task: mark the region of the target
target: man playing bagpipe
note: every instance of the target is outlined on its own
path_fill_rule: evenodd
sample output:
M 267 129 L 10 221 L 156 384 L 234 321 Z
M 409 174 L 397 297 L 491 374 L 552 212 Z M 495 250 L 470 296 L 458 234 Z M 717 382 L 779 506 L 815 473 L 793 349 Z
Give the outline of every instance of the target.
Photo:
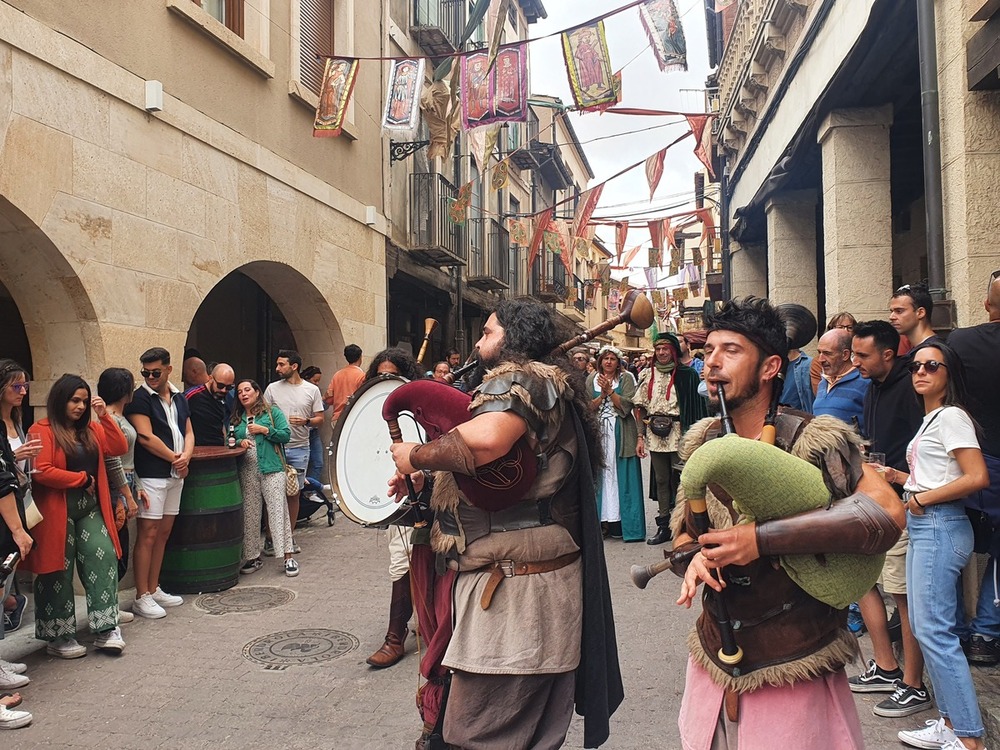
M 852 750 L 863 747 L 861 728 L 843 666 L 858 656 L 857 640 L 846 630 L 846 607 L 875 583 L 885 555 L 906 523 L 903 509 L 891 487 L 860 459 L 859 440 L 848 425 L 828 416 L 812 418 L 802 412 L 778 409 L 774 391 L 780 394 L 791 334 L 788 317 L 761 298 L 728 302 L 710 323 L 704 369 L 712 405 L 721 409 L 722 418 L 701 420 L 686 435 L 679 453 L 685 464 L 672 521 L 675 543 L 673 571 L 684 578 L 677 604 L 689 607 L 703 582 L 703 611 L 689 639 L 690 654 L 679 722 L 684 750 L 753 750 L 770 746 L 806 750 Z
M 420 632 L 427 644 L 420 671 L 428 681 L 418 697 L 425 730 L 417 748 L 558 748 L 564 743 L 574 707 L 584 718 L 585 746 L 598 747 L 609 736 L 609 718 L 623 697 L 603 547 L 596 509 L 594 469 L 600 453 L 596 427 L 586 407 L 582 377 L 562 352 L 552 353 L 562 340 L 555 312 L 534 300 L 504 300 L 486 322 L 478 345 L 480 369 L 472 379 L 472 398 L 437 383 L 422 381 L 399 388 L 386 404 L 416 412 L 432 438 L 427 444 L 394 443 L 392 456 L 400 473 L 389 485 L 403 494 L 404 475 L 410 475 L 418 492 L 424 480 L 419 470 L 434 472 L 429 546 L 414 544 L 411 565 Z M 455 428 L 439 426 L 448 421 L 446 399 L 466 399 Z

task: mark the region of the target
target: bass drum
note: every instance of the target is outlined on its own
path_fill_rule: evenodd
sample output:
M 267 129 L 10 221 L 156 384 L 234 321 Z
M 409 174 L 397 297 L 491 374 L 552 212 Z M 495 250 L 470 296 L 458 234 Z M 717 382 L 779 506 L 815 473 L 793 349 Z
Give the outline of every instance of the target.
M 378 527 L 392 524 L 406 513 L 407 507 L 387 495 L 388 481 L 396 472 L 390 449 L 392 444 L 386 421 L 382 417 L 383 404 L 391 392 L 409 381 L 397 375 L 385 374 L 364 383 L 347 403 L 336 424 L 331 445 L 330 477 L 338 506 L 347 518 L 363 526 Z M 402 413 L 399 421 L 404 442 L 426 442 L 425 434 L 409 413 Z

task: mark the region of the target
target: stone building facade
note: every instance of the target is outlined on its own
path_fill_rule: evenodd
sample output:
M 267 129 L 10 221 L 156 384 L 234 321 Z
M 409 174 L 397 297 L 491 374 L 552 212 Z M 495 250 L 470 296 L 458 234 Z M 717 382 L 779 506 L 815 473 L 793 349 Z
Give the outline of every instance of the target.
M 365 12 L 355 0 L 329 2 L 326 17 L 312 18 L 312 5 L 296 0 L 250 0 L 233 4 L 180 0 L 136 0 L 110 7 L 94 0 L 66 3 L 43 0 L 5 0 L 0 8 L 0 311 L 4 316 L 2 355 L 18 357 L 33 371 L 32 405 L 43 404 L 47 385 L 64 372 L 78 372 L 92 382 L 105 366 L 137 367 L 139 353 L 153 345 L 172 351 L 178 383 L 184 346 L 196 346 L 207 359 L 232 361 L 240 374 L 269 380 L 277 345 L 295 346 L 307 361 L 329 372 L 341 365 L 343 345 L 354 341 L 370 352 L 381 346 L 386 324 L 385 231 L 382 173 L 366 165 L 382 163 L 383 146 L 379 123 L 383 86 L 381 66 L 369 63 L 362 68 L 345 134 L 339 138 L 312 138 L 318 53 L 381 49 L 381 14 Z M 237 7 L 240 19 L 221 16 Z M 162 104 L 156 101 L 157 82 L 162 88 Z
M 922 144 L 926 138 L 921 119 L 915 4 L 894 0 L 740 0 L 730 25 L 718 19 L 708 29 L 720 65 L 711 83 L 718 86 L 719 118 L 715 133 L 716 147 L 727 168 L 726 201 L 731 240 L 730 274 L 732 294 L 766 294 L 779 302 L 794 301 L 808 306 L 822 318 L 845 309 L 861 319 L 887 316 L 887 303 L 895 287 L 928 278 Z M 985 321 L 982 303 L 989 274 L 1000 265 L 1000 253 L 991 239 L 1000 211 L 990 197 L 998 164 L 1000 101 L 994 91 L 972 90 L 970 40 L 982 30 L 978 0 L 939 0 L 935 5 L 942 162 L 945 280 L 939 295 L 954 302 L 944 306 L 938 324 L 966 326 Z

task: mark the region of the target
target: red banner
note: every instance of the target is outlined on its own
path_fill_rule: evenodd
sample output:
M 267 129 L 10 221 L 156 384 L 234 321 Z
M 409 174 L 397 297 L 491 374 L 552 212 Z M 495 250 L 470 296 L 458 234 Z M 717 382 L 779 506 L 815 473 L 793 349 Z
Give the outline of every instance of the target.
M 604 182 L 584 192 L 580 197 L 573 223 L 573 234 L 578 236 L 583 235 L 588 224 L 597 206 L 604 188 Z
M 534 262 L 542 243 L 545 231 L 547 230 L 554 214 L 554 208 L 549 208 L 536 216 L 535 221 L 535 225 L 529 249 L 528 266 L 530 269 Z
M 616 228 L 616 260 L 618 265 L 621 265 L 621 259 L 627 237 L 629 226 L 628 222 L 617 222 L 615 226 Z
M 664 163 L 667 150 L 666 148 L 646 159 L 645 170 L 650 192 L 650 199 L 651 201 L 656 189 L 662 177 L 664 170 Z
M 694 151 L 695 156 L 704 164 L 711 179 L 715 177 L 711 161 L 711 128 L 707 126 L 712 117 L 708 115 L 685 115 L 694 136 L 696 143 Z

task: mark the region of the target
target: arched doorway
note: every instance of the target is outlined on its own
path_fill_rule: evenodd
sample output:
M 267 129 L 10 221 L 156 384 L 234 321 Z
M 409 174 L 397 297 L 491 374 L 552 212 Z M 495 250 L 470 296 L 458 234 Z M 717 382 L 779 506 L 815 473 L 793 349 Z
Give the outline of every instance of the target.
M 280 348 L 291 348 L 300 352 L 305 366 L 318 365 L 328 377 L 342 358 L 344 340 L 338 323 L 325 299 L 309 279 L 288 265 L 267 261 L 257 261 L 238 268 L 221 279 L 203 300 L 190 324 L 186 347 L 197 349 L 206 362 L 227 362 L 233 366 L 239 377 L 253 377 L 263 386 L 274 379 L 275 355 Z

